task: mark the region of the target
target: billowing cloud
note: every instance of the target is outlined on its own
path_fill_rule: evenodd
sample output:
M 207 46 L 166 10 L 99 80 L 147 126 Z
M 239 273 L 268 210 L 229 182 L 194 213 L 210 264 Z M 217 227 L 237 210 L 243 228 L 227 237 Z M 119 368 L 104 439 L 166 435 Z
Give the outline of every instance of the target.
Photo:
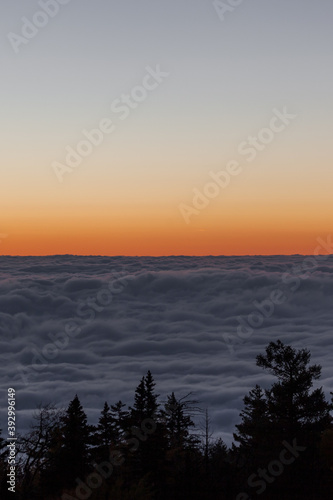
M 312 351 L 312 360 L 323 365 L 323 375 L 320 382 L 328 396 L 332 386 L 333 375 L 332 332 L 333 257 L 313 261 L 312 269 L 303 256 L 281 257 L 174 257 L 154 258 L 53 256 L 49 257 L 1 257 L 0 312 L 0 364 L 1 400 L 6 401 L 6 389 L 13 386 L 17 390 L 18 425 L 21 432 L 27 428 L 31 413 L 38 403 L 51 401 L 65 407 L 77 392 L 92 422 L 96 420 L 105 400 L 114 403 L 120 399 L 129 404 L 133 403 L 134 388 L 149 368 L 153 372 L 161 402 L 173 390 L 179 397 L 191 392 L 203 408 L 209 408 L 213 430 L 230 444 L 234 426 L 238 421 L 244 395 L 257 383 L 267 387 L 273 379 L 255 366 L 255 358 L 271 340 L 281 339 L 297 348 L 306 347 Z M 1 426 L 5 429 L 5 405 L 2 405 Z

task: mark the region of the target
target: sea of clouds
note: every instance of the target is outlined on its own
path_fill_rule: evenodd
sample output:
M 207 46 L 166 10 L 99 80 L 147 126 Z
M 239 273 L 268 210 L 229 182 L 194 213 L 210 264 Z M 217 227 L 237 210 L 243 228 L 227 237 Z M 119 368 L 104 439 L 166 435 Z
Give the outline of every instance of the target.
M 203 409 L 209 409 L 212 431 L 230 444 L 243 404 L 243 396 L 258 383 L 267 388 L 273 379 L 254 364 L 256 355 L 263 352 L 270 341 L 279 339 L 297 348 L 309 348 L 312 354 L 312 361 L 323 366 L 321 382 L 327 396 L 332 389 L 333 371 L 332 327 L 333 323 L 333 255 L 321 257 L 285 256 L 251 257 L 96 257 L 62 256 L 40 257 L 0 257 L 0 428 L 6 429 L 6 397 L 8 386 L 16 389 L 18 431 L 23 432 L 28 428 L 32 412 L 38 404 L 50 402 L 66 407 L 77 392 L 91 423 L 96 423 L 105 400 L 112 404 L 120 399 L 127 404 L 133 404 L 134 391 L 142 376 L 151 369 L 162 402 L 173 390 L 179 398 L 191 392 Z

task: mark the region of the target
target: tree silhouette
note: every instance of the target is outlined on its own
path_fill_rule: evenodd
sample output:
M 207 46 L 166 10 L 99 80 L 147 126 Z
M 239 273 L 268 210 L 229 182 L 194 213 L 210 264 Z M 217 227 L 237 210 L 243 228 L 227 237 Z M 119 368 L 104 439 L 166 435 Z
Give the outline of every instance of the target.
M 100 416 L 98 424 L 94 433 L 93 441 L 97 446 L 93 449 L 95 460 L 101 460 L 99 461 L 108 460 L 110 452 L 110 447 L 116 442 L 118 433 L 117 435 L 116 423 L 114 418 L 113 413 L 107 402 L 105 402 L 103 409 Z
M 145 379 L 143 376 L 140 382 L 135 391 L 134 401 L 134 405 L 131 409 L 131 416 L 133 420 L 138 422 L 143 420 L 146 415 L 146 402 L 147 396 L 145 383 Z
M 266 355 L 257 355 L 257 366 L 267 370 L 276 377 L 278 381 L 272 385 L 271 389 L 266 391 L 268 402 L 268 409 L 271 419 L 281 426 L 285 435 L 291 438 L 302 428 L 312 426 L 320 430 L 324 429 L 330 421 L 329 412 L 332 406 L 326 401 L 322 388 L 318 388 L 310 392 L 314 382 L 320 378 L 321 372 L 321 365 L 308 366 L 311 356 L 310 351 L 306 349 L 296 350 L 278 340 L 277 342 L 271 342 L 266 349 Z
M 320 435 L 327 427 L 331 421 L 330 411 L 333 406 L 326 401 L 322 388 L 318 388 L 311 391 L 314 381 L 320 379 L 321 369 L 320 365 L 309 365 L 311 355 L 307 349 L 297 350 L 279 341 L 270 342 L 266 349 L 266 354 L 258 354 L 257 359 L 257 366 L 261 367 L 276 377 L 277 381 L 272 384 L 271 388 L 264 391 L 257 385 L 244 399 L 244 409 L 241 413 L 242 422 L 236 426 L 238 432 L 233 436 L 240 444 L 240 455 L 245 457 L 245 466 L 243 480 L 248 474 L 250 469 L 254 470 L 259 466 L 265 466 L 271 461 L 278 458 L 284 443 L 297 443 L 303 446 L 304 452 L 293 466 L 286 469 L 282 477 L 274 483 L 274 492 L 269 492 L 268 498 L 295 498 L 300 493 L 306 498 L 311 498 L 315 487 L 318 492 L 323 479 L 322 470 L 316 469 L 315 465 L 318 461 Z
M 23 479 L 22 484 L 22 497 L 27 499 L 33 496 L 37 498 L 40 493 L 38 483 L 43 482 L 44 478 L 49 473 L 52 462 L 52 455 L 50 452 L 56 431 L 60 426 L 63 411 L 58 409 L 52 404 L 49 403 L 43 406 L 41 404 L 33 415 L 33 421 L 29 432 L 24 436 L 19 436 L 18 441 L 18 449 L 23 458 L 22 461 Z
M 114 430 L 115 434 L 114 436 L 115 440 L 115 444 L 120 442 L 126 430 L 128 430 L 129 422 L 130 420 L 128 411 L 123 409 L 127 406 L 120 400 L 115 404 L 111 406 L 111 412 L 114 424 Z
M 75 484 L 75 478 L 84 478 L 89 469 L 89 446 L 91 443 L 91 428 L 87 423 L 87 417 L 77 395 L 75 395 L 74 399 L 70 402 L 63 418 L 63 422 L 62 431 L 63 441 L 60 455 L 62 459 L 61 466 L 63 477 L 64 485 L 69 487 Z
M 162 473 L 161 463 L 163 462 L 166 446 L 165 432 L 160 417 L 158 410 L 159 404 L 157 401 L 158 395 L 155 394 L 155 383 L 152 375 L 149 370 L 144 378 L 143 376 L 135 391 L 134 404 L 130 409 L 130 433 L 132 441 L 136 442 L 136 450 L 130 458 L 133 472 L 137 479 L 142 478 L 149 474 L 153 483 Z
M 147 375 L 141 379 L 141 380 L 135 391 L 134 404 L 131 409 L 131 414 L 132 422 L 137 425 L 145 419 L 154 417 L 154 415 L 157 410 L 159 405 L 157 402 L 158 395 L 156 395 L 154 391 L 155 387 L 155 383 L 152 374 L 148 369 Z
M 162 415 L 166 431 L 166 435 L 168 447 L 166 455 L 167 479 L 167 485 L 169 498 L 194 498 L 199 491 L 200 475 L 204 473 L 205 466 L 205 462 L 200 450 L 200 439 L 189 431 L 195 428 L 194 417 L 202 412 L 197 400 L 190 399 L 191 393 L 181 398 L 177 399 L 173 391 L 167 398 Z
M 261 443 L 261 438 L 263 433 L 263 429 L 268 423 L 268 415 L 267 402 L 264 390 L 257 384 L 244 398 L 244 408 L 241 413 L 242 423 L 235 426 L 239 432 L 234 434 L 235 440 L 239 442 L 243 448 L 251 450 L 256 449 Z
M 46 500 L 84 498 L 92 500 L 171 500 L 235 500 L 257 497 L 249 478 L 265 478 L 265 488 L 260 496 L 261 500 L 330 500 L 333 493 L 333 422 L 330 414 L 333 404 L 326 401 L 322 388 L 313 388 L 314 381 L 319 380 L 321 369 L 319 365 L 310 365 L 310 352 L 306 349 L 297 350 L 279 341 L 269 343 L 265 353 L 257 355 L 257 365 L 275 377 L 271 387 L 264 389 L 257 385 L 244 397 L 244 406 L 234 436 L 236 443 L 229 450 L 221 438 L 210 441 L 209 420 L 206 412 L 204 446 L 195 422 L 203 412 L 190 393 L 178 399 L 173 391 L 161 407 L 155 389 L 155 382 L 150 370 L 140 381 L 135 390 L 133 406 L 128 408 L 120 400 L 112 406 L 105 402 L 96 428 L 88 424 L 86 415 L 77 394 L 64 412 L 51 405 L 41 406 L 36 414 L 30 431 L 17 441 L 20 456 L 17 469 L 17 486 L 16 499 L 21 500 Z M 8 498 L 6 479 L 6 445 L 0 433 L 0 464 L 1 498 Z M 280 459 L 287 456 L 281 468 Z M 302 450 L 293 455 L 292 449 Z
M 177 400 L 177 399 L 173 391 L 172 394 L 168 396 L 164 411 L 165 424 L 167 432 L 168 443 L 170 448 L 185 448 L 193 445 L 193 438 L 190 434 L 190 429 L 195 426 L 191 409 L 193 409 L 193 405 L 198 402 L 188 399 L 189 394 Z

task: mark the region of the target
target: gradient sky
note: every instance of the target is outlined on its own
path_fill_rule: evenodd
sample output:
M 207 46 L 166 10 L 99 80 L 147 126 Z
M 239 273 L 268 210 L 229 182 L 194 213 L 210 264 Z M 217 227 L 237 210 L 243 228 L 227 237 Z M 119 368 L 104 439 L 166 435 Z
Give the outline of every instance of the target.
M 1 117 L 2 157 L 0 231 L 0 253 L 16 255 L 78 254 L 129 255 L 282 254 L 313 253 L 317 238 L 332 233 L 333 183 L 331 132 L 333 114 L 332 25 L 333 5 L 331 0 L 299 0 L 287 1 L 247 0 L 220 19 L 211 1 L 197 0 L 139 1 L 71 0 L 32 38 L 15 53 L 8 36 L 10 32 L 20 36 L 25 17 L 31 20 L 42 7 L 35 1 L 17 0 L 3 6 L 0 20 L 2 65 Z M 75 147 L 84 137 L 81 130 L 95 128 L 104 117 L 112 120 L 115 128 L 73 172 L 65 174 L 60 184 L 52 167 L 54 160 L 65 164 L 66 146 Z M 179 208 L 181 204 L 193 206 L 193 189 L 203 190 L 210 180 L 209 172 L 224 170 L 231 159 L 238 161 L 243 170 L 186 224 Z M 142 82 L 148 67 L 158 66 L 170 75 L 123 120 L 110 107 L 113 102 Z M 297 115 L 250 163 L 238 150 L 239 145 L 268 125 L 276 108 Z

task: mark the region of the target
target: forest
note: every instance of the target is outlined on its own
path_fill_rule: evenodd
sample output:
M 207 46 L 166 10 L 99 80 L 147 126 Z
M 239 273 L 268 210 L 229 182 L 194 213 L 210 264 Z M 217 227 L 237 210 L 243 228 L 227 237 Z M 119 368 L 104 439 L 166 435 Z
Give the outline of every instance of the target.
M 152 373 L 148 370 L 135 388 L 133 406 L 128 406 L 121 401 L 101 403 L 101 411 L 98 423 L 91 426 L 77 394 L 66 408 L 58 408 L 50 403 L 41 405 L 36 409 L 28 433 L 18 435 L 16 464 L 15 495 L 9 490 L 8 475 L 9 452 L 4 433 L 0 434 L 0 499 L 15 498 L 22 500 L 202 500 L 246 500 L 251 499 L 278 500 L 324 500 L 333 498 L 333 392 L 328 402 L 323 390 L 316 382 L 321 377 L 321 365 L 310 364 L 311 354 L 308 349 L 296 349 L 279 341 L 269 343 L 264 352 L 256 357 L 256 365 L 274 377 L 274 381 L 268 389 L 257 385 L 244 397 L 243 406 L 235 429 L 233 445 L 229 447 L 211 432 L 209 413 L 194 397 L 195 392 L 180 396 L 171 391 L 164 401 L 160 400 Z

